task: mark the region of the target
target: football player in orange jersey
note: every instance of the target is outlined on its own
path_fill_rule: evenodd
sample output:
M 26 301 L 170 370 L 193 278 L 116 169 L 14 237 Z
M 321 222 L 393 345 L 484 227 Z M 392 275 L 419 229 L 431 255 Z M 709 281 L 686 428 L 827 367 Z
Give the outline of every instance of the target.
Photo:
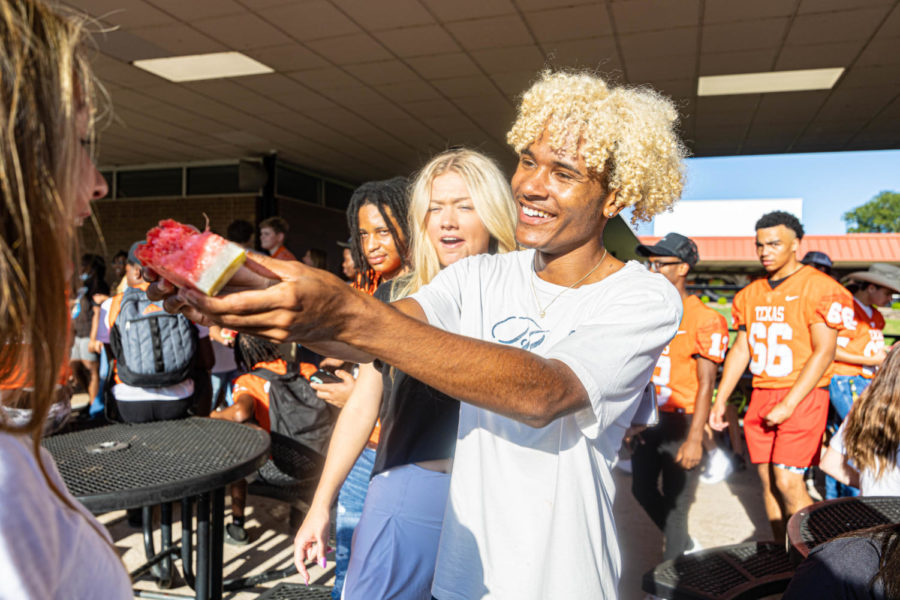
M 853 328 L 852 300 L 849 292 L 830 277 L 798 261 L 796 255 L 803 233 L 802 225 L 794 215 L 781 211 L 775 211 L 762 216 L 756 224 L 756 250 L 767 276 L 753 282 L 736 294 L 732 307 L 733 323 L 739 332 L 726 360 L 717 398 L 710 416 L 710 426 L 721 431 L 728 425 L 724 419 L 726 403 L 748 365 L 753 376 L 753 392 L 744 423 L 746 441 L 751 461 L 758 465 L 766 511 L 776 540 L 784 539 L 786 519 L 812 502 L 803 479 L 806 468 L 817 462 L 828 411 L 827 387 L 831 378 L 838 331 L 842 327 Z
M 664 560 L 675 558 L 686 551 L 699 549 L 687 532 L 688 511 L 694 499 L 699 473 L 698 465 L 703 453 L 704 426 L 707 421 L 718 365 L 723 361 L 729 340 L 725 318 L 687 292 L 687 275 L 699 260 L 697 246 L 691 239 L 677 233 L 669 233 L 654 246 L 641 245 L 637 247 L 637 253 L 648 258 L 647 265 L 650 270 L 661 274 L 673 284 L 680 293 L 684 308 L 683 317 L 675 337 L 663 351 L 656 366 L 653 377 L 659 405 L 659 423 L 635 437 L 632 455 L 632 492 L 656 525 L 663 531 L 665 539 Z
M 829 387 L 831 404 L 835 410 L 829 420 L 829 430 L 835 432 L 848 413 L 853 403 L 868 385 L 886 357 L 883 332 L 885 321 L 883 315 L 874 307 L 890 305 L 892 293 L 900 292 L 900 268 L 884 263 L 873 263 L 867 271 L 853 272 L 845 278 L 844 283 L 853 295 L 855 329 L 842 329 L 838 335 L 834 374 Z M 858 490 L 842 484 L 826 475 L 826 499 L 858 495 Z

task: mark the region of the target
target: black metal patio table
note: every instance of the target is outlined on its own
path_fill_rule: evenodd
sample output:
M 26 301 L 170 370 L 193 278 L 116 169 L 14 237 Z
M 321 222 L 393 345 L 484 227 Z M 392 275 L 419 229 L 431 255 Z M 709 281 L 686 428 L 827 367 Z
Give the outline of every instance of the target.
M 176 549 L 171 544 L 171 502 L 182 501 L 182 532 L 181 555 L 185 580 L 195 590 L 197 599 L 221 600 L 223 573 L 224 495 L 226 485 L 250 475 L 266 462 L 270 443 L 269 435 L 261 429 L 227 421 L 196 417 L 188 419 L 137 424 L 119 424 L 46 438 L 42 444 L 52 454 L 58 468 L 71 493 L 94 514 L 143 507 L 146 523 L 150 506 L 162 505 L 162 551 L 137 572 L 147 571 L 152 564 L 170 560 Z M 192 544 L 192 518 L 194 498 L 197 504 L 197 545 L 196 578 L 193 571 Z M 152 541 L 145 526 L 145 546 L 152 549 Z
M 793 561 L 798 563 L 808 556 L 809 552 L 817 546 L 842 534 L 877 526 L 900 522 L 900 497 L 890 496 L 861 496 L 834 499 L 815 503 L 793 514 L 788 523 L 789 552 Z

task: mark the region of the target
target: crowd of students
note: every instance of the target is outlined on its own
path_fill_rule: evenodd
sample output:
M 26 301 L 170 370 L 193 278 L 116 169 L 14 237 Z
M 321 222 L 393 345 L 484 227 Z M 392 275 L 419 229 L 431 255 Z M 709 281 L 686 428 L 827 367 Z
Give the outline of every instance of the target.
M 885 350 L 878 310 L 900 286 L 887 264 L 851 275 L 849 289 L 796 258 L 803 229 L 795 217 L 777 211 L 755 223 L 757 252 L 766 275 L 737 293 L 731 308 L 736 337 L 731 347 L 724 321 L 687 292 L 686 279 L 699 258 L 694 242 L 676 234 L 638 248 L 649 268 L 613 257 L 602 243 L 606 223 L 626 208 L 645 221 L 672 206 L 682 192 L 684 147 L 675 133 L 678 114 L 671 101 L 647 89 L 615 87 L 591 73 L 543 72 L 523 96 L 507 138 L 519 159 L 509 184 L 494 161 L 474 150 L 454 149 L 436 155 L 413 177 L 365 183 L 353 195 L 348 213 L 351 285 L 322 269 L 321 253 L 312 248 L 300 262 L 283 247 L 288 223 L 276 216 L 260 223 L 260 246 L 232 281 L 240 290 L 214 298 L 174 287 L 138 262 L 134 246 L 122 257 L 124 288 L 107 298 L 99 260 L 87 254 L 75 273 L 76 230 L 91 214 L 90 203 L 108 192 L 90 154 L 97 95 L 77 17 L 59 15 L 36 0 L 0 0 L 0 102 L 9 125 L 3 128 L 0 264 L 0 378 L 4 410 L 0 415 L 0 597 L 129 598 L 131 584 L 106 531 L 69 493 L 40 441 L 53 405 L 58 405 L 67 363 L 84 369 L 83 385 L 93 397 L 99 386 L 98 344 L 109 344 L 112 400 L 120 418 L 134 422 L 204 414 L 268 427 L 276 383 L 330 369 L 332 377 L 302 383 L 316 393 L 314 436 L 297 440 L 327 456 L 315 498 L 295 537 L 295 563 L 308 582 L 307 561 L 326 559 L 332 505 L 337 501 L 337 599 L 616 598 L 621 562 L 612 506 L 616 488 L 610 471 L 624 440 L 633 443 L 633 492 L 664 534 L 666 557 L 697 549 L 685 527 L 709 426 L 721 431 L 734 416 L 726 407 L 745 369 L 754 376 L 744 430 L 774 535 L 782 538 L 787 517 L 810 503 L 804 471 L 818 462 L 828 419 L 829 385 L 840 423 L 821 465 L 841 484 L 858 484 L 863 493 L 897 493 L 900 432 L 899 350 Z M 897 532 L 873 533 L 878 563 L 865 590 L 896 590 Z M 244 485 L 232 488 L 231 541 L 244 543 Z M 657 425 L 634 427 L 651 378 L 661 414 Z M 289 350 L 297 343 L 327 358 L 304 369 Z M 227 236 L 252 246 L 253 225 L 235 223 Z M 60 343 L 59 331 L 73 331 L 73 343 Z M 713 402 L 718 363 L 724 366 Z M 148 356 L 166 368 L 147 368 Z

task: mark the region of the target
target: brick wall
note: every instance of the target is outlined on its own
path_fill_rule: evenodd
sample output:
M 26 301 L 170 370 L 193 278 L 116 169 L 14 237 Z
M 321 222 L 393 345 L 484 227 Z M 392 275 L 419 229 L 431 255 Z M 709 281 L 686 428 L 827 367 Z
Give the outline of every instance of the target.
M 327 253 L 328 269 L 334 273 L 339 273 L 339 267 L 342 260 L 342 249 L 337 246 L 337 241 L 346 241 L 348 237 L 345 212 L 288 199 L 280 198 L 278 202 L 278 213 L 289 222 L 290 230 L 287 236 L 285 246 L 295 254 L 299 260 L 307 249 L 313 247 L 323 250 Z

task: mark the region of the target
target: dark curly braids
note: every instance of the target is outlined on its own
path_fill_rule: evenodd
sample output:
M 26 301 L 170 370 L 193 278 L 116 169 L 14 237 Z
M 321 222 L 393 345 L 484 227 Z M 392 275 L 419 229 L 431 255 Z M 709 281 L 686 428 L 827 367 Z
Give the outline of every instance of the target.
M 346 213 L 351 242 L 351 251 L 355 264 L 359 267 L 360 276 L 358 282 L 361 289 L 367 289 L 373 286 L 377 279 L 375 271 L 369 267 L 361 243 L 359 231 L 359 210 L 368 203 L 377 207 L 389 230 L 396 247 L 401 254 L 404 265 L 407 261 L 409 230 L 407 215 L 408 203 L 408 178 L 398 176 L 387 180 L 366 182 L 356 189 L 352 196 Z M 388 215 L 388 208 L 392 218 Z
M 235 359 L 238 366 L 243 372 L 250 372 L 259 362 L 270 362 L 279 359 L 284 359 L 284 357 L 274 343 L 255 336 L 244 334 L 239 334 L 235 342 Z

